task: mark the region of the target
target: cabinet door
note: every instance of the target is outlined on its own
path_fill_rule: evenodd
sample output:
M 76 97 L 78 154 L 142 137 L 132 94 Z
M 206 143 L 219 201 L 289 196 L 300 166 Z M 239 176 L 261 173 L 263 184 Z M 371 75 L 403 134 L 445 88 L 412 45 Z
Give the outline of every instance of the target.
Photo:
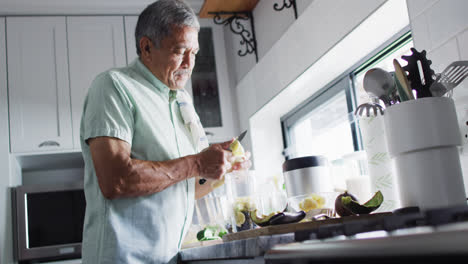
M 10 109 L 10 120 L 11 148 L 12 152 L 24 152 L 63 149 L 72 149 L 72 139 L 69 88 L 65 17 L 12 17 L 7 19 L 7 48 Z
M 5 24 L 5 18 L 0 16 L 0 213 L 0 236 L 3 240 L 0 244 L 0 252 L 3 252 L 0 256 L 0 263 L 13 263 L 13 241 L 10 239 L 12 234 L 11 229 L 11 212 L 10 199 L 6 198 L 11 196 L 9 187 L 11 186 L 10 179 L 9 139 L 8 122 L 8 100 L 7 96 L 6 55 Z
M 119 16 L 105 16 L 101 17 L 67 17 L 70 76 L 71 100 L 72 109 L 73 131 L 73 141 L 75 149 L 80 149 L 80 125 L 84 99 L 89 87 L 96 76 L 100 73 L 114 67 L 122 67 L 126 65 L 126 59 L 123 17 Z
M 127 52 L 127 63 L 130 64 L 133 60 L 137 58 L 138 56 L 136 52 L 135 31 L 136 25 L 138 20 L 138 16 L 126 16 L 124 17 L 125 25 L 125 33 Z
M 195 68 L 199 67 L 203 70 L 199 72 L 195 69 L 193 70 L 191 87 L 195 105 L 207 133 L 209 141 L 212 143 L 226 141 L 239 134 L 238 123 L 234 92 L 229 81 L 224 39 L 223 27 L 215 24 L 211 19 L 200 19 L 201 30 L 199 35 L 200 51 L 199 55 L 203 54 L 202 50 L 211 50 L 213 58 L 211 63 L 205 63 L 211 59 L 197 58 L 196 64 Z M 215 79 L 217 83 L 217 89 L 212 89 Z M 206 122 L 216 120 L 211 116 L 217 117 L 218 122 Z M 212 45 L 210 43 L 210 35 L 212 39 Z M 209 33 L 204 35 L 202 31 Z M 216 104 L 220 105 L 217 108 Z M 208 69 L 206 73 L 205 69 Z

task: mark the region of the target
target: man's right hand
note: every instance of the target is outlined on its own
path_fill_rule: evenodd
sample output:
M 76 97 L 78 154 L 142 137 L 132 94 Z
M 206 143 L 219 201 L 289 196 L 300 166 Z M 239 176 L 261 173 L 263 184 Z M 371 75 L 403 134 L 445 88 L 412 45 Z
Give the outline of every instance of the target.
M 225 173 L 231 169 L 231 165 L 230 161 L 232 157 L 232 153 L 229 149 L 230 144 L 234 141 L 232 140 L 221 143 L 212 145 L 196 155 L 197 157 L 197 163 L 200 177 L 208 179 L 212 179 L 217 180 L 221 178 Z

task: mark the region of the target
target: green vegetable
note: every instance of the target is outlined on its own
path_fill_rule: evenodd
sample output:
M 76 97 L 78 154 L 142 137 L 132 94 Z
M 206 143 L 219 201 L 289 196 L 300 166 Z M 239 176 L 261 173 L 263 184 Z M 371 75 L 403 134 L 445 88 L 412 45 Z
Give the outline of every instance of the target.
M 370 200 L 363 204 L 362 205 L 360 204 L 349 196 L 345 196 L 341 198 L 342 203 L 344 207 L 350 211 L 355 214 L 368 214 L 375 210 L 379 208 L 382 203 L 384 199 L 382 193 L 379 191 L 374 194 L 374 195 Z
M 197 237 L 198 241 L 206 241 L 220 239 L 226 234 L 227 234 L 227 230 L 223 227 L 217 226 L 219 225 L 215 225 L 213 226 L 207 226 L 202 230 L 201 230 L 197 233 Z

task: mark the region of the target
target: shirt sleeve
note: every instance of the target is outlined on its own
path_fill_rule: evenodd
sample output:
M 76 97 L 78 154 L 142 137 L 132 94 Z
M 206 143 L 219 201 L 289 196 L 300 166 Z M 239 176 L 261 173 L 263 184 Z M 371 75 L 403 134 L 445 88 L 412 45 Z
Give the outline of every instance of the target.
M 90 87 L 84 103 L 83 114 L 81 124 L 81 136 L 86 143 L 88 139 L 103 136 L 114 137 L 126 141 L 131 145 L 132 141 L 134 121 L 133 116 L 133 106 L 124 87 L 116 83 L 108 72 L 97 76 Z

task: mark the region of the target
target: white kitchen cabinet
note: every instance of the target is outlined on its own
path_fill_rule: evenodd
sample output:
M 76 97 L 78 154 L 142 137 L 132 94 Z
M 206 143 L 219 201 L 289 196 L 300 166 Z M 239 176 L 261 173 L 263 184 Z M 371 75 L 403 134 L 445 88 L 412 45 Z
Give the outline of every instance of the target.
M 205 129 L 208 133 L 209 142 L 213 143 L 225 141 L 231 139 L 239 134 L 239 126 L 234 87 L 231 87 L 229 79 L 228 67 L 226 57 L 223 26 L 214 24 L 213 19 L 200 19 L 200 27 L 211 28 L 212 32 L 217 79 L 221 113 L 222 125 L 214 127 L 205 127 Z
M 127 51 L 127 63 L 130 64 L 134 59 L 138 57 L 137 52 L 136 54 L 135 33 L 135 28 L 138 20 L 138 16 L 124 16 L 125 30 L 126 47 Z
M 13 263 L 13 251 L 12 246 L 13 244 L 10 220 L 12 218 L 11 211 L 11 205 L 9 187 L 11 186 L 10 175 L 9 137 L 8 124 L 8 104 L 7 91 L 6 50 L 5 27 L 5 18 L 0 16 L 0 213 L 0 238 L 1 236 L 0 243 L 0 263 Z
M 100 73 L 114 67 L 124 67 L 126 64 L 126 55 L 123 16 L 85 17 L 76 16 L 67 18 L 69 56 L 70 78 L 71 100 L 73 126 L 73 141 L 75 150 L 81 148 L 79 139 L 81 115 L 85 96 L 94 78 Z
M 7 25 L 7 55 L 9 94 L 10 126 L 11 151 L 15 153 L 37 151 L 71 149 L 73 145 L 70 115 L 70 101 L 65 17 L 8 17 L 6 21 Z

